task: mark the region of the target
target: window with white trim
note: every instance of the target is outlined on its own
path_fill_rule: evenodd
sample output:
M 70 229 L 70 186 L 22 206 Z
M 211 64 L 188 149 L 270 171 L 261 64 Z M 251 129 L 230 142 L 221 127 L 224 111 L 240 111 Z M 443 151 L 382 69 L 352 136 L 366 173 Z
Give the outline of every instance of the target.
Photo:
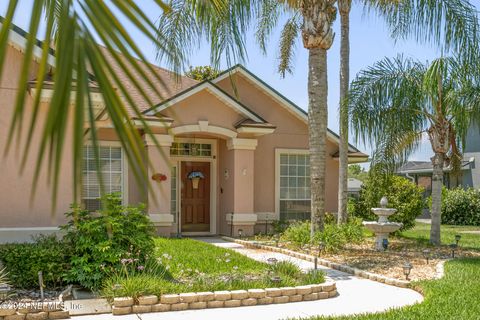
M 123 194 L 124 190 L 123 185 L 123 156 L 121 147 L 117 146 L 99 146 L 99 171 L 102 177 L 104 186 L 104 191 L 107 193 L 119 192 Z M 93 146 L 85 146 L 83 156 L 83 183 L 82 202 L 86 210 L 91 211 L 95 211 L 101 209 L 100 192 L 100 182 L 98 178 L 98 174 L 96 169 L 97 165 L 97 161 L 95 159 L 95 151 Z
M 281 153 L 279 161 L 280 168 L 279 172 L 280 186 L 279 202 L 280 220 L 305 220 L 310 219 L 310 205 L 311 201 L 310 194 L 310 168 L 309 155 L 301 153 Z
M 207 143 L 193 143 L 173 142 L 170 148 L 170 155 L 175 156 L 185 156 L 206 157 L 212 157 L 212 145 Z

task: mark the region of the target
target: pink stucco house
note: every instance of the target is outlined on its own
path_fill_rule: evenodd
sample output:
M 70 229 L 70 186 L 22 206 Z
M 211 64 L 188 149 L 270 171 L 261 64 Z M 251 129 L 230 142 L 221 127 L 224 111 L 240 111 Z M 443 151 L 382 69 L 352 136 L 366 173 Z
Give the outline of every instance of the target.
M 148 105 L 139 96 L 138 101 L 163 150 L 157 150 L 149 137 L 145 136 L 145 156 L 153 165 L 148 177 L 154 177 L 152 192 L 146 195 L 133 177 L 117 138 L 108 118 L 102 118 L 98 125 L 98 134 L 101 140 L 102 172 L 106 178 L 107 190 L 122 192 L 124 203 L 133 204 L 142 202 L 147 204 L 147 212 L 161 234 L 167 236 L 180 233 L 184 235 L 238 234 L 240 228 L 245 235 L 265 230 L 265 221 L 308 218 L 310 201 L 307 113 L 242 66 L 236 66 L 210 81 L 198 82 L 183 76 L 177 82 L 169 71 L 155 66 L 156 70 L 168 87 L 158 85 L 165 98 L 154 105 Z M 33 202 L 29 202 L 35 158 L 31 157 L 23 174 L 19 174 L 19 153 L 14 151 L 0 161 L 0 241 L 26 240 L 31 234 L 55 232 L 64 221 L 63 213 L 67 211 L 72 200 L 71 153 L 66 149 L 56 214 L 51 216 L 50 190 L 46 180 L 43 176 Z M 0 150 L 4 149 L 14 103 L 24 44 L 24 32 L 17 28 L 10 33 L 10 44 L 4 74 L 0 86 Z M 337 209 L 338 161 L 338 135 L 328 131 L 326 210 L 333 212 Z M 92 162 L 92 151 L 85 140 L 83 192 L 81 202 L 91 211 L 99 208 L 99 188 Z M 350 145 L 350 162 L 364 162 L 368 156 Z M 50 94 L 47 88 L 42 97 L 42 113 L 48 108 Z M 102 100 L 95 96 L 97 107 L 102 110 Z M 50 59 L 53 73 L 55 57 L 52 52 Z M 119 70 L 118 75 L 125 78 L 125 84 L 135 90 Z M 30 94 L 25 107 L 32 107 Z M 16 141 L 16 145 L 22 146 L 25 141 Z M 35 135 L 33 145 L 39 139 Z M 158 201 L 151 201 L 154 195 Z

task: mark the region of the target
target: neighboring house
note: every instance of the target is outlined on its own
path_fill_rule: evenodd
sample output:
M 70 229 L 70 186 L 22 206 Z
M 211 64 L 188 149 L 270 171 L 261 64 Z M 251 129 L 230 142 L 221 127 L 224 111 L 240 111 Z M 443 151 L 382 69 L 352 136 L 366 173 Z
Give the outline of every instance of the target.
M 351 197 L 358 198 L 360 193 L 361 187 L 362 189 L 363 182 L 355 178 L 348 178 L 347 186 L 348 194 Z
M 122 192 L 124 204 L 147 203 L 147 212 L 160 234 L 168 236 L 180 233 L 186 235 L 238 234 L 240 228 L 246 236 L 263 229 L 266 220 L 285 219 L 308 219 L 310 207 L 310 170 L 309 166 L 307 114 L 301 109 L 242 66 L 236 66 L 210 81 L 199 82 L 183 77 L 177 82 L 169 71 L 153 66 L 164 82 L 166 88 L 159 83 L 158 88 L 166 99 L 162 101 L 149 91 L 152 99 L 157 100 L 157 104 L 149 105 L 138 95 L 138 104 L 162 149 L 157 149 L 150 137 L 145 136 L 145 161 L 152 163 L 147 176 L 163 178 L 152 182 L 152 191 L 147 195 L 143 192 L 145 184 L 138 185 L 129 166 L 114 130 L 108 118 L 102 119 L 97 123 L 102 167 L 100 169 L 105 178 L 106 190 Z M 45 177 L 41 175 L 35 198 L 29 202 L 36 159 L 36 150 L 40 137 L 33 137 L 31 155 L 23 173 L 19 174 L 19 155 L 14 148 L 7 157 L 0 160 L 0 241 L 26 240 L 30 234 L 54 232 L 60 224 L 65 223 L 64 212 L 68 211 L 72 198 L 72 151 L 66 146 L 55 215 L 51 215 L 51 192 Z M 10 46 L 6 57 L 4 73 L 0 88 L 0 150 L 4 149 L 14 104 L 25 40 L 23 31 L 17 28 L 10 33 Z M 337 211 L 338 161 L 338 135 L 328 130 L 327 140 L 326 211 Z M 95 172 L 92 147 L 85 140 L 83 192 L 81 202 L 88 210 L 99 209 L 99 187 Z M 367 161 L 367 156 L 351 145 L 349 149 L 350 163 Z M 135 88 L 117 66 L 106 50 L 102 51 L 134 95 Z M 48 107 L 51 87 L 46 86 L 40 112 L 39 121 L 43 120 Z M 99 111 L 103 109 L 103 102 L 99 94 L 93 96 Z M 31 108 L 32 96 L 28 94 L 26 108 Z M 24 140 L 15 142 L 19 147 L 24 145 Z M 53 52 L 50 60 L 55 72 Z M 199 181 L 194 181 L 193 176 L 203 176 Z M 138 123 L 138 130 L 143 133 L 142 128 Z

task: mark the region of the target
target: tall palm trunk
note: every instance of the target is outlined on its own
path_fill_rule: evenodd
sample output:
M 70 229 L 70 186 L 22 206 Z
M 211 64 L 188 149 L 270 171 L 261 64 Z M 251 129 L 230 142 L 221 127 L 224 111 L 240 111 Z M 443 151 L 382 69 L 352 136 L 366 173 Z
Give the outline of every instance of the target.
M 302 0 L 302 7 L 303 24 L 302 29 L 302 39 L 305 48 L 309 50 L 309 70 L 308 83 L 309 105 L 309 137 L 311 180 L 311 233 L 312 237 L 316 230 L 323 231 L 324 227 L 325 203 L 326 154 L 326 147 L 328 104 L 327 51 L 332 45 L 334 36 L 332 26 L 336 16 L 335 0 Z
M 328 94 L 327 71 L 327 51 L 320 48 L 313 48 L 309 50 L 309 68 L 308 83 L 309 105 L 309 138 L 311 181 L 311 231 L 312 235 L 318 230 L 323 231 L 324 227 L 325 199 L 326 152 L 326 142 L 328 111 L 327 98 Z
M 440 237 L 441 215 L 442 191 L 444 174 L 443 170 L 445 158 L 443 153 L 437 153 L 431 159 L 433 165 L 432 184 L 432 192 L 431 196 L 432 198 L 431 221 L 430 240 L 432 244 L 436 245 L 440 245 L 441 241 Z
M 338 6 L 340 14 L 341 28 L 340 68 L 340 117 L 339 162 L 339 174 L 338 197 L 338 225 L 346 222 L 348 217 L 347 212 L 348 190 L 348 106 L 346 102 L 349 84 L 349 64 L 350 58 L 349 29 L 349 15 L 351 7 L 351 0 L 338 0 Z

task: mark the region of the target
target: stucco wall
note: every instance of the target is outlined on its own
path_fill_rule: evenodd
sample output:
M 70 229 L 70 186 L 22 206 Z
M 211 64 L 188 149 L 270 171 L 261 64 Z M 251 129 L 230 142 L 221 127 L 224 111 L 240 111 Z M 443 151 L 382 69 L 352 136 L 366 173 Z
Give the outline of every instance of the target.
M 254 208 L 255 212 L 275 212 L 275 148 L 308 149 L 308 128 L 307 124 L 279 105 L 278 102 L 247 80 L 241 76 L 234 75 L 233 79 L 238 99 L 249 108 L 272 124 L 276 126 L 275 132 L 258 138 L 258 145 L 255 151 L 255 189 Z M 338 151 L 337 145 L 331 141 L 327 139 L 326 202 L 326 210 L 330 212 L 337 212 L 338 171 L 338 161 L 334 160 L 331 155 Z M 230 79 L 226 78 L 218 83 L 217 85 L 232 95 L 236 94 L 232 87 Z
M 23 122 L 22 139 L 15 139 L 12 143 L 12 147 L 7 157 L 0 157 L 0 227 L 45 227 L 56 226 L 65 222 L 63 213 L 69 210 L 69 206 L 72 201 L 72 186 L 71 173 L 72 153 L 68 142 L 66 143 L 63 158 L 56 210 L 52 213 L 52 194 L 46 178 L 46 165 L 43 166 L 35 196 L 32 202 L 29 201 L 31 196 L 33 179 L 37 162 L 37 149 L 40 139 L 41 131 L 37 130 L 33 136 L 31 143 L 30 154 L 25 166 L 25 170 L 20 174 L 20 164 L 30 119 L 26 117 Z M 18 85 L 17 86 L 23 55 L 10 46 L 7 53 L 3 74 L 0 85 L 0 153 L 4 151 L 7 141 L 8 132 L 11 122 Z M 45 113 L 48 106 L 42 103 L 38 118 L 38 129 L 41 129 L 45 118 Z M 31 111 L 32 98 L 28 93 L 25 106 L 27 116 Z M 48 161 L 45 156 L 44 165 Z

